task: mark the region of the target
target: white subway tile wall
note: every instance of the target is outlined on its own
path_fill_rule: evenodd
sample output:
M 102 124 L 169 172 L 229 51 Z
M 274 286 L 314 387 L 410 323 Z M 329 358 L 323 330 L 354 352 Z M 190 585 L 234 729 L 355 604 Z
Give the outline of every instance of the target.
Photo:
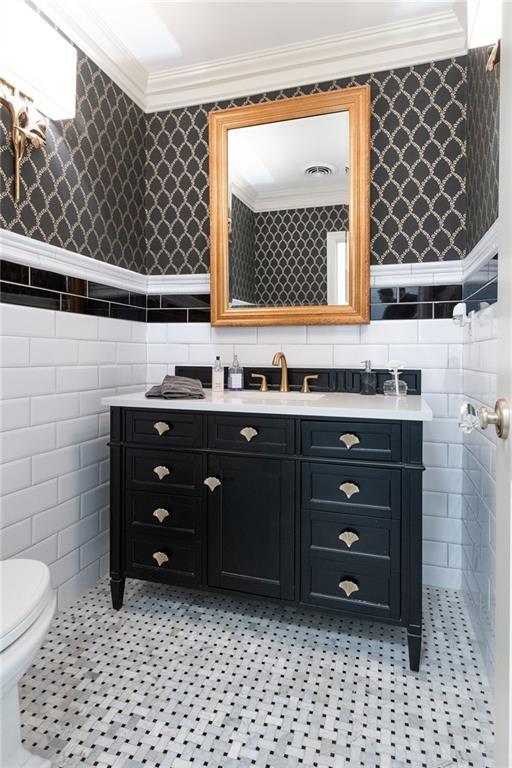
M 109 424 L 107 410 L 99 402 L 104 395 L 143 389 L 146 383 L 147 365 L 145 324 L 57 312 L 2 303 L 0 307 L 0 326 L 2 334 L 1 413 L 1 557 L 31 557 L 43 560 L 49 565 L 60 608 L 64 608 L 108 570 L 108 448 Z
M 442 587 L 461 588 L 460 548 L 462 532 L 460 496 L 463 484 L 462 461 L 462 437 L 458 425 L 458 409 L 462 394 L 462 330 L 450 320 L 381 321 L 365 326 L 238 328 L 211 328 L 209 324 L 147 324 L 148 360 L 147 379 L 150 384 L 158 384 L 166 373 L 173 373 L 175 364 L 211 365 L 217 354 L 226 366 L 236 352 L 242 365 L 270 365 L 275 351 L 285 351 L 290 365 L 302 367 L 359 367 L 363 359 L 370 358 L 375 367 L 384 367 L 390 358 L 401 358 L 407 367 L 417 367 L 423 370 L 423 392 L 434 412 L 434 422 L 425 424 L 424 527 L 424 579 L 427 584 Z
M 212 329 L 209 324 L 148 324 L 68 314 L 4 304 L 0 306 L 3 339 L 2 402 L 2 557 L 36 557 L 49 563 L 62 609 L 108 569 L 108 412 L 99 402 L 106 395 L 141 389 L 159 381 L 179 363 L 210 365 L 218 353 L 224 364 L 229 364 L 235 351 L 245 365 L 269 365 L 275 351 L 285 351 L 292 366 L 359 366 L 362 359 L 371 358 L 375 366 L 384 366 L 390 357 L 400 357 L 408 367 L 422 367 L 424 394 L 436 414 L 433 422 L 425 424 L 424 559 L 424 582 L 436 586 L 461 588 L 462 504 L 462 440 L 455 414 L 462 395 L 462 332 L 449 320 L 385 321 L 362 327 L 305 327 Z
M 494 678 L 494 641 L 495 587 L 495 519 L 496 509 L 495 486 L 495 459 L 497 438 L 494 428 L 483 430 L 474 430 L 470 435 L 464 435 L 462 456 L 463 480 L 461 499 L 462 541 L 460 560 L 462 572 L 462 587 L 465 593 L 477 637 L 480 643 L 490 679 Z M 493 408 L 496 399 L 497 341 L 497 304 L 475 313 L 472 329 L 467 325 L 464 330 L 463 359 L 463 400 L 471 402 L 476 407 L 483 405 Z

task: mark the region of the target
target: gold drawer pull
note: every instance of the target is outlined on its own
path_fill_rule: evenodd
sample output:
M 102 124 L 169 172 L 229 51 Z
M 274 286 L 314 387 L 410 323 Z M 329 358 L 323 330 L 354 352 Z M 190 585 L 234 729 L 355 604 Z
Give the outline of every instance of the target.
M 359 438 L 355 435 L 351 433 L 345 433 L 339 436 L 339 441 L 344 443 L 347 449 L 349 450 L 355 445 L 359 444 L 360 442 Z
M 352 548 L 350 547 L 359 540 L 359 536 L 354 532 L 349 530 L 344 530 L 346 531 L 341 532 L 338 537 L 340 541 L 344 542 L 348 548 Z
M 155 559 L 159 567 L 168 562 L 169 562 L 169 557 L 164 553 L 160 551 L 156 552 L 152 555 L 154 561 Z
M 219 486 L 221 485 L 221 481 L 218 478 L 209 476 L 211 477 L 207 477 L 204 481 L 204 485 L 206 485 L 210 490 L 212 492 Z
M 349 482 L 345 482 L 339 486 L 339 490 L 343 492 L 349 500 L 354 494 L 361 492 L 359 488 L 355 483 Z
M 240 434 L 249 442 L 256 436 L 258 435 L 258 431 L 252 427 L 244 427 L 241 431 L 240 429 Z
M 164 433 L 170 431 L 170 427 L 167 423 L 162 421 L 157 421 L 153 426 L 153 427 L 158 433 L 161 437 Z
M 170 475 L 170 470 L 165 466 L 159 465 L 153 469 L 153 471 L 157 476 L 160 480 L 169 475 Z
M 359 591 L 359 587 L 358 587 L 357 583 L 351 580 L 344 580 L 338 583 L 339 588 L 345 593 L 347 597 L 350 597 L 352 593 Z
M 158 508 L 153 511 L 153 517 L 154 517 L 160 522 L 158 523 L 162 523 L 164 519 L 166 519 L 169 515 L 170 514 L 168 510 L 164 508 Z

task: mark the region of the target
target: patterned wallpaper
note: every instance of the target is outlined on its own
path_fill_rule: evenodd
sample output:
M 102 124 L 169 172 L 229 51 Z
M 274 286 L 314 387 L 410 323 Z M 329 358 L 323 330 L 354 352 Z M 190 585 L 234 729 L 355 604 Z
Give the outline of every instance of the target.
M 469 50 L 467 61 L 468 80 L 467 135 L 467 248 L 468 252 L 472 249 L 498 217 L 498 172 L 499 150 L 499 65 L 489 72 L 484 68 L 490 51 L 487 47 Z
M 208 170 L 208 113 L 213 109 L 261 102 L 367 83 L 371 86 L 372 106 L 371 258 L 373 263 L 393 263 L 460 259 L 465 255 L 466 99 L 466 57 L 296 88 L 214 104 L 196 106 L 148 115 L 147 122 L 146 210 L 147 269 L 150 274 L 171 273 L 200 273 L 209 271 Z
M 229 265 L 230 287 L 230 298 L 255 303 L 255 219 L 253 211 L 232 193 L 231 200 L 231 214 L 232 226 L 229 243 Z
M 328 232 L 348 230 L 348 205 L 318 207 L 260 212 L 255 214 L 255 279 L 257 304 L 272 306 L 325 305 L 327 301 L 327 252 L 326 241 Z
M 30 151 L 22 163 L 20 203 L 15 207 L 12 197 L 12 151 L 8 128 L 9 122 L 6 110 L 0 111 L 0 227 L 136 271 L 144 271 L 144 142 L 145 124 L 143 112 L 89 59 L 79 51 L 77 79 L 77 112 L 74 120 L 50 122 L 47 132 L 47 146 L 45 150 Z

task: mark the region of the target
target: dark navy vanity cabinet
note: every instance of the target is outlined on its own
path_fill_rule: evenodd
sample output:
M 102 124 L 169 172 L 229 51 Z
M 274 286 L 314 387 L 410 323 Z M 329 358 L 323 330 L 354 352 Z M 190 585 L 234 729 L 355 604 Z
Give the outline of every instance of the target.
M 214 412 L 188 411 L 180 410 L 118 407 L 111 408 L 111 585 L 114 608 L 121 608 L 125 577 L 246 594 L 333 611 L 345 615 L 401 625 L 407 629 L 411 670 L 419 669 L 421 641 L 422 492 L 422 425 L 421 421 L 367 420 Z

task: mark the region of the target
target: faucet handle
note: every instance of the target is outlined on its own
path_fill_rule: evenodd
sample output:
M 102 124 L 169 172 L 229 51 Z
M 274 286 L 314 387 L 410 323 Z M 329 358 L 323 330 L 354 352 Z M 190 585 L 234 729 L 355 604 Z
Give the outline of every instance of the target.
M 266 375 L 256 373 L 252 373 L 251 378 L 257 379 L 261 379 L 261 381 L 259 389 L 260 392 L 267 392 L 268 390 L 267 378 Z
M 309 385 L 309 381 L 312 380 L 318 380 L 319 376 L 317 375 L 306 375 L 303 380 L 303 384 L 301 389 L 300 391 L 305 394 L 311 392 Z

